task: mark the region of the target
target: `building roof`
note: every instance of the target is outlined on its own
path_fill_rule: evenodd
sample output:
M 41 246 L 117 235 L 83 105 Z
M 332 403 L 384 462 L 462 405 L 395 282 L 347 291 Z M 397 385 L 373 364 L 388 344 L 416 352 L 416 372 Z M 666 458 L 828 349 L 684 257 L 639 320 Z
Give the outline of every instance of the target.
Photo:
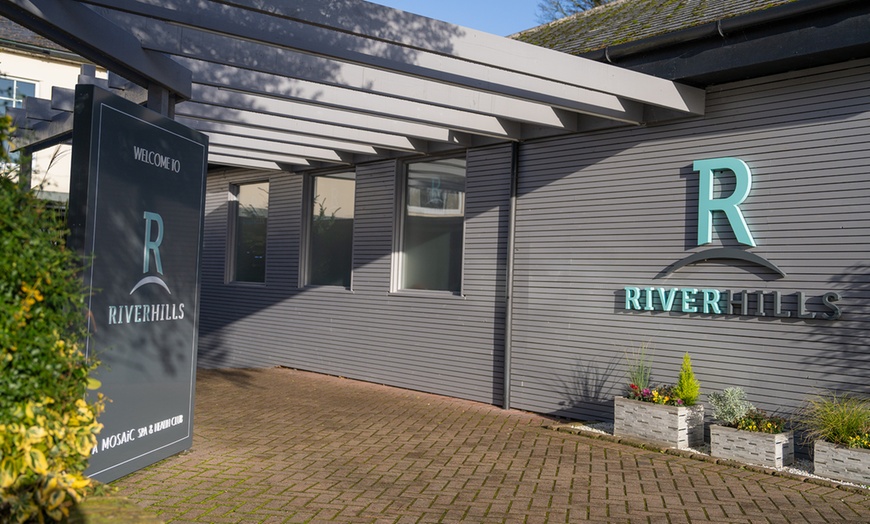
M 27 44 L 36 47 L 47 49 L 63 50 L 63 48 L 50 40 L 39 35 L 17 24 L 6 18 L 0 17 L 0 41 L 7 43 Z
M 754 12 L 793 2 L 797 0 L 617 0 L 583 12 L 512 35 L 517 40 L 575 55 L 579 55 L 611 46 L 640 40 Z
M 513 35 L 517 40 L 700 87 L 754 77 L 825 65 L 870 56 L 870 1 L 861 0 L 617 0 L 594 9 Z
M 0 47 L 13 51 L 22 52 L 27 54 L 81 63 L 85 62 L 81 57 L 71 52 L 62 46 L 19 25 L 4 17 L 0 16 Z

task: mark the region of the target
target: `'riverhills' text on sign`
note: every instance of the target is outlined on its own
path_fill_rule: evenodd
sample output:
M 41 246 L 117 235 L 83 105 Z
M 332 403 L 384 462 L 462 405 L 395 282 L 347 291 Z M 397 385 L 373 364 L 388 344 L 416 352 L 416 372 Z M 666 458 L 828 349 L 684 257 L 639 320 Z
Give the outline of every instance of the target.
M 141 304 L 108 306 L 108 325 L 170 321 L 181 320 L 185 317 L 184 313 L 185 303 L 166 303 L 162 304 Z
M 817 298 L 809 299 L 814 306 L 821 306 L 821 311 L 808 311 L 808 297 L 801 291 L 790 294 L 783 294 L 778 291 L 721 291 L 716 289 L 641 287 L 625 286 L 624 291 L 625 295 L 624 308 L 629 311 L 671 312 L 692 314 L 729 315 L 805 319 L 837 320 L 841 315 L 841 311 L 836 302 L 842 298 L 835 292 L 828 292 Z

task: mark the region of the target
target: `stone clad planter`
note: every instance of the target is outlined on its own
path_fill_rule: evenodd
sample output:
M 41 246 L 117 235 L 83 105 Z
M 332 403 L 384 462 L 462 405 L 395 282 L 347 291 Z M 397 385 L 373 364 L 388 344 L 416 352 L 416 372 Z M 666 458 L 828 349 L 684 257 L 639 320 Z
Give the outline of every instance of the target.
M 662 405 L 619 397 L 614 398 L 614 436 L 632 436 L 660 443 L 679 449 L 683 449 L 703 445 L 704 438 L 703 405 L 696 405 L 691 407 Z
M 748 431 L 712 424 L 710 428 L 711 448 L 711 455 L 717 457 L 731 459 L 743 462 L 777 468 L 794 463 L 794 437 L 793 432 L 787 432 L 775 434 Z
M 838 445 L 822 440 L 817 440 L 814 444 L 814 474 L 821 476 L 870 486 L 870 449 L 850 448 Z

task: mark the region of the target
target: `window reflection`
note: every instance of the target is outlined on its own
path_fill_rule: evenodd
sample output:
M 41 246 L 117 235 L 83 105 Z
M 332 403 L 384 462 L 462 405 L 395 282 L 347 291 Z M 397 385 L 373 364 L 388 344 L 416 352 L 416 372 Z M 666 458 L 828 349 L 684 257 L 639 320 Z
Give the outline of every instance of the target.
M 402 267 L 401 288 L 406 289 L 442 290 L 459 293 L 461 289 L 466 173 L 466 161 L 462 159 L 444 159 L 434 161 L 408 164 L 405 181 L 405 202 L 402 229 Z
M 266 248 L 269 192 L 269 183 L 264 181 L 259 183 L 234 185 L 233 192 L 235 197 L 234 260 L 233 280 L 243 282 L 265 282 Z
M 309 283 L 314 285 L 342 286 L 350 289 L 353 255 L 353 236 L 355 185 L 355 177 L 353 173 L 314 176 L 312 187 L 312 209 L 310 233 Z

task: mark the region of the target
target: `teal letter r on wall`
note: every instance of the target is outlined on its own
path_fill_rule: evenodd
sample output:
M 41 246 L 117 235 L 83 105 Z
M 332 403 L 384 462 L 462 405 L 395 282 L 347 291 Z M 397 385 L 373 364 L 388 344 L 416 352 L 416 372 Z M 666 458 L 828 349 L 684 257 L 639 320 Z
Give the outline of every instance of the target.
M 754 239 L 738 206 L 745 201 L 749 194 L 751 187 L 751 173 L 748 165 L 740 159 L 734 158 L 719 158 L 715 159 L 699 160 L 693 163 L 693 170 L 700 173 L 699 184 L 698 225 L 698 245 L 709 244 L 712 240 L 713 211 L 723 211 L 738 241 L 743 244 L 751 246 L 756 246 Z M 736 180 L 734 192 L 726 198 L 714 199 L 713 194 L 714 173 L 726 170 L 733 171 Z

